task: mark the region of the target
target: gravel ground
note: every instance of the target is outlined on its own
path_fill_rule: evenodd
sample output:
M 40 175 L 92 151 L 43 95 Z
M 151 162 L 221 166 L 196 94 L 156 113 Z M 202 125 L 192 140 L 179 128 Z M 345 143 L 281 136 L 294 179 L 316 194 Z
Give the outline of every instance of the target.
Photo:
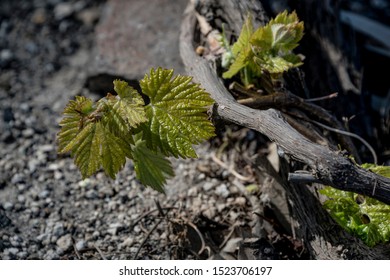
M 100 173 L 84 181 L 69 156 L 59 156 L 56 151 L 56 135 L 61 112 L 69 99 L 78 93 L 95 99 L 100 97 L 84 87 L 88 75 L 84 67 L 91 58 L 90 51 L 94 43 L 94 27 L 100 16 L 104 2 L 91 0 L 73 1 L 52 0 L 20 1 L 9 0 L 0 2 L 0 182 L 0 259 L 177 259 L 238 258 L 237 249 L 245 237 L 251 237 L 255 218 L 252 198 L 244 187 L 250 186 L 256 191 L 255 179 L 246 165 L 241 164 L 243 177 L 252 176 L 249 180 L 239 181 L 227 165 L 236 162 L 234 148 L 227 158 L 217 158 L 213 155 L 221 143 L 218 139 L 198 147 L 199 159 L 186 161 L 174 160 L 177 176 L 168 182 L 166 195 L 160 194 L 139 184 L 135 177 L 131 164 L 127 165 L 114 182 Z M 283 252 L 263 241 L 260 246 L 268 257 L 276 258 L 285 257 Z M 253 133 L 245 130 L 238 133 L 246 139 L 253 139 Z M 247 151 L 255 152 L 253 144 Z M 248 258 L 242 251 L 240 258 Z
M 99 173 L 86 180 L 82 179 L 71 158 L 57 155 L 56 136 L 61 113 L 67 102 L 76 95 L 83 95 L 94 99 L 101 98 L 85 86 L 89 76 L 86 66 L 91 59 L 95 36 L 94 31 L 106 1 L 82 0 L 43 0 L 25 1 L 1 0 L 0 5 L 0 234 L 0 259 L 7 259 L 224 259 L 307 259 L 307 253 L 300 240 L 295 240 L 289 228 L 275 217 L 267 206 L 271 199 L 282 199 L 281 193 L 272 198 L 273 183 L 253 168 L 250 161 L 255 159 L 254 155 L 268 155 L 277 168 L 277 157 L 274 147 L 257 134 L 245 129 L 228 128 L 215 139 L 198 147 L 198 160 L 173 160 L 177 176 L 169 181 L 164 195 L 142 186 L 135 178 L 132 165 L 128 163 L 116 180 L 112 180 Z M 258 235 L 259 219 L 266 232 Z

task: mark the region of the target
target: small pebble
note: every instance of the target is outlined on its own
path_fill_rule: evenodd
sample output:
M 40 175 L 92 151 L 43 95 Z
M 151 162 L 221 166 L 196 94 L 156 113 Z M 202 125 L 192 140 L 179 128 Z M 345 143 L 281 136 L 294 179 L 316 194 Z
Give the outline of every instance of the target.
M 23 240 L 20 236 L 16 235 L 15 235 L 11 237 L 10 240 L 11 245 L 15 247 L 20 247 L 22 244 Z
M 235 204 L 242 207 L 246 206 L 246 198 L 244 197 L 236 197 L 235 202 Z
M 91 180 L 88 178 L 85 179 L 81 181 L 79 181 L 78 186 L 82 188 L 84 188 L 90 185 L 91 184 Z
M 59 238 L 56 243 L 59 248 L 60 249 L 65 252 L 72 248 L 72 238 L 70 234 L 68 234 Z
M 28 252 L 22 251 L 17 253 L 17 257 L 22 260 L 25 260 L 27 258 L 28 254 Z
M 60 3 L 56 5 L 54 9 L 54 16 L 56 20 L 61 20 L 72 15 L 74 11 L 74 10 L 71 3 Z
M 59 165 L 56 163 L 52 163 L 48 166 L 48 170 L 53 171 L 55 171 L 59 169 Z
M 23 175 L 19 173 L 16 173 L 11 179 L 11 183 L 14 184 L 20 183 L 24 181 L 24 179 L 25 179 Z
M 98 197 L 98 192 L 96 190 L 92 189 L 88 190 L 85 194 L 85 198 L 90 199 L 97 199 Z
M 64 176 L 65 175 L 61 172 L 56 170 L 54 173 L 54 178 L 55 180 L 59 180 L 63 178 Z
M 16 256 L 19 251 L 19 249 L 17 248 L 12 248 L 14 247 L 10 248 L 7 249 L 10 254 L 14 256 Z
M 0 65 L 4 65 L 2 66 L 8 65 L 8 63 L 12 60 L 13 56 L 13 52 L 12 54 L 11 50 L 7 49 L 3 49 L 2 51 L 1 49 L 0 56 Z
M 47 198 L 50 194 L 51 193 L 47 190 L 44 190 L 42 191 L 38 194 L 39 198 L 43 199 Z
M 121 247 L 129 247 L 134 243 L 134 239 L 133 237 L 129 237 L 127 238 L 121 243 Z
M 46 246 L 46 245 L 50 244 L 51 239 L 51 235 L 47 234 L 48 233 L 44 233 L 40 235 L 37 238 L 37 240 L 41 242 L 42 244 L 42 245 Z
M 205 182 L 202 188 L 203 188 L 204 191 L 207 192 L 211 190 L 214 186 L 214 183 L 212 182 Z
M 226 198 L 230 195 L 230 193 L 226 184 L 223 183 L 217 187 L 216 188 L 215 193 L 221 196 L 221 197 Z
M 44 255 L 43 259 L 44 258 L 46 260 L 55 260 L 59 259 L 59 254 L 55 251 L 51 249 Z
M 35 10 L 31 18 L 31 22 L 34 24 L 39 25 L 44 24 L 47 19 L 47 15 L 45 9 L 41 8 L 39 8 Z
M 18 195 L 17 200 L 19 201 L 17 202 L 24 203 L 26 199 L 24 195 Z
M 86 246 L 86 242 L 83 240 L 79 240 L 76 244 L 75 246 L 78 251 L 83 250 Z
M 12 210 L 13 206 L 14 207 L 13 203 L 12 203 L 8 201 L 6 201 L 3 205 L 4 210 L 8 211 Z
M 35 133 L 35 132 L 32 128 L 28 128 L 22 131 L 22 133 L 23 137 L 27 138 L 31 138 Z
M 62 236 L 63 234 L 64 236 L 64 232 L 65 232 L 63 223 L 59 222 L 57 222 L 54 226 L 53 230 L 53 234 L 58 237 Z
M 188 193 L 187 193 L 189 197 L 196 196 L 198 192 L 198 188 L 195 186 L 196 187 L 191 187 L 188 191 Z

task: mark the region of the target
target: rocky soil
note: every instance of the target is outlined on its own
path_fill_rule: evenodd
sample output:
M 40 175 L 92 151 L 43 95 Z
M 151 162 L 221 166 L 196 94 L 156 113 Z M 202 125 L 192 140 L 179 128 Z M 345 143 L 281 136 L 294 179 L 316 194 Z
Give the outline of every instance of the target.
M 114 181 L 99 173 L 87 180 L 82 179 L 71 158 L 57 155 L 56 136 L 61 113 L 68 100 L 79 94 L 97 99 L 114 77 L 123 77 L 132 82 L 141 77 L 150 66 L 172 67 L 183 73 L 178 51 L 179 21 L 187 1 L 165 1 L 164 8 L 165 14 L 158 13 L 151 17 L 145 1 L 99 1 L 85 0 L 75 1 L 50 0 L 20 1 L 6 0 L 0 2 L 0 203 L 0 259 L 157 259 L 254 258 L 244 249 L 256 243 L 256 255 L 271 258 L 294 258 L 305 257 L 299 242 L 275 234 L 269 239 L 275 241 L 273 246 L 267 241 L 253 237 L 253 229 L 258 219 L 254 212 L 260 199 L 255 177 L 249 165 L 239 159 L 237 147 L 229 146 L 227 138 L 218 138 L 197 148 L 200 159 L 184 161 L 174 160 L 177 176 L 168 182 L 165 195 L 143 187 L 136 179 L 130 162 Z M 246 152 L 249 157 L 258 152 L 259 147 L 254 141 L 258 136 L 247 130 L 229 131 L 228 135 L 248 146 Z M 138 18 L 130 17 L 125 29 L 116 18 L 124 15 L 118 12 L 124 5 L 129 13 L 138 14 Z M 154 20 L 142 22 L 148 16 Z M 231 151 L 227 155 L 221 151 Z
M 0 248 L 0 259 L 254 259 L 307 259 L 307 253 L 300 240 L 296 239 L 289 225 L 273 212 L 271 200 L 284 199 L 284 193 L 272 193 L 276 183 L 253 166 L 256 158 L 268 156 L 274 167 L 279 168 L 276 148 L 260 135 L 248 130 L 235 127 L 220 128 L 215 139 L 196 148 L 200 158 L 192 160 L 173 160 L 176 176 L 167 183 L 165 195 L 144 187 L 136 179 L 130 162 L 118 175 L 116 180 L 110 180 L 101 172 L 83 181 L 70 156 L 57 154 L 56 136 L 61 113 L 67 102 L 77 94 L 97 99 L 111 89 L 112 81 L 115 77 L 124 78 L 134 85 L 152 67 L 161 66 L 175 69 L 177 73 L 185 73 L 177 50 L 181 16 L 187 0 L 166 1 L 120 0 L 39 0 L 29 1 L 1 0 L 0 5 Z

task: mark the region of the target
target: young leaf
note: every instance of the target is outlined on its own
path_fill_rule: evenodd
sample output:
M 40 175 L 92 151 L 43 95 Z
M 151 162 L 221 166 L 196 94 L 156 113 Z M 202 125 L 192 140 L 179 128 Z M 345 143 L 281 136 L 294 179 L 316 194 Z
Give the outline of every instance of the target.
M 100 158 L 95 156 L 99 154 L 99 139 L 95 137 L 96 125 L 90 122 L 61 150 L 62 153 L 71 152 L 74 157 L 74 161 L 80 170 L 84 178 L 90 176 L 95 173 L 98 169 L 100 165 Z
M 361 165 L 363 169 L 364 168 L 367 169 L 375 173 L 385 177 L 390 178 L 390 166 L 384 166 L 372 164 L 366 163 Z
M 104 113 L 102 119 L 103 124 L 116 136 L 127 142 L 129 144 L 134 144 L 131 130 L 140 124 L 147 121 L 146 114 L 144 108 L 144 102 L 140 94 L 125 81 L 115 80 L 114 82 L 114 90 L 119 94 L 116 96 L 108 93 L 106 97 L 98 101 L 97 107 Z
M 341 191 L 330 187 L 326 187 L 319 192 L 325 195 L 330 199 L 324 202 L 324 208 L 328 210 L 333 219 L 347 231 L 357 236 L 364 241 L 367 245 L 372 247 L 377 244 L 389 242 L 390 238 L 390 205 L 387 205 L 377 200 L 350 192 Z M 378 166 L 370 164 L 364 164 L 361 166 L 375 172 L 381 173 L 382 176 L 390 177 L 390 166 Z
M 214 103 L 210 96 L 196 84 L 191 83 L 191 78 L 178 75 L 172 79 L 173 71 L 160 69 L 153 70 L 141 82 L 141 87 L 150 98 L 150 104 L 144 107 L 144 102 L 139 93 L 125 82 L 114 80 L 114 88 L 118 95 L 109 94 L 95 103 L 91 100 L 84 97 L 77 97 L 68 103 L 64 111 L 64 117 L 60 123 L 61 129 L 58 134 L 59 146 L 59 153 L 70 153 L 82 174 L 83 178 L 90 176 L 102 168 L 108 176 L 114 178 L 125 163 L 127 158 L 133 159 L 136 173 L 141 182 L 162 192 L 166 179 L 174 175 L 170 163 L 164 156 L 169 155 L 188 157 L 197 157 L 191 144 L 197 144 L 214 135 L 214 129 L 206 114 L 206 107 Z
M 64 110 L 63 114 L 64 116 L 59 124 L 62 128 L 58 135 L 59 145 L 59 152 L 62 153 L 65 146 L 67 146 L 76 136 L 83 127 L 87 119 L 88 114 L 94 110 L 93 101 L 87 98 L 79 96 L 76 96 L 75 99 L 70 101 Z
M 211 137 L 214 135 L 214 128 L 206 113 L 207 107 L 213 104 L 213 101 L 208 94 L 197 84 L 191 83 L 192 77 L 178 75 L 173 78 L 173 70 L 165 70 L 159 68 L 155 70 L 151 69 L 150 74 L 145 76 L 140 82 L 142 92 L 150 97 L 150 102 L 145 108 L 147 117 L 150 121 L 142 126 L 144 132 L 143 136 L 148 146 L 153 150 L 159 149 L 163 154 L 186 158 L 197 156 L 191 144 L 198 144 L 202 141 Z
M 267 71 L 272 74 L 276 74 L 284 72 L 290 69 L 291 68 L 296 67 L 302 65 L 302 63 L 299 57 L 293 54 L 288 54 L 290 55 L 280 56 L 264 55 L 254 56 L 253 60 L 258 66 L 259 67 Z
M 285 11 L 277 15 L 275 19 L 271 19 L 269 23 L 263 27 L 261 27 L 255 31 L 251 37 L 250 42 L 253 46 L 256 46 L 260 48 L 264 51 L 274 50 L 275 55 L 280 51 L 286 53 L 291 51 L 298 46 L 298 42 L 302 39 L 303 35 L 304 26 L 303 22 L 299 22 L 298 15 L 294 12 L 289 14 Z
M 158 191 L 163 193 L 164 191 L 163 187 L 166 182 L 166 179 L 175 176 L 170 162 L 162 153 L 152 151 L 146 146 L 146 142 L 140 138 L 137 139 L 133 148 L 133 154 L 134 166 L 137 178 L 145 185 L 149 186 Z
M 83 177 L 84 178 L 92 175 L 102 167 L 108 176 L 115 178 L 117 172 L 122 168 L 126 161 L 126 157 L 131 158 L 131 149 L 130 145 L 132 138 L 122 139 L 112 132 L 123 126 L 123 118 L 111 119 L 109 123 L 104 121 L 108 114 L 112 113 L 109 109 L 110 107 L 102 106 L 106 103 L 93 104 L 92 100 L 82 97 L 76 97 L 76 99 L 69 102 L 64 111 L 64 117 L 60 123 L 61 129 L 58 135 L 59 145 L 59 153 L 65 153 L 70 152 Z M 114 130 L 110 125 L 115 127 Z
M 222 76 L 225 79 L 229 79 L 236 75 L 238 73 L 244 68 L 247 67 L 251 57 L 251 51 L 249 50 L 242 50 L 242 51 L 238 53 L 237 57 L 235 58 L 233 62 L 230 66 L 228 70 L 223 73 Z
M 144 109 L 144 102 L 142 98 L 138 92 L 133 88 L 129 86 L 127 82 L 118 80 L 114 80 L 114 89 L 118 94 L 119 98 L 111 98 L 113 108 L 119 111 L 120 115 L 128 122 L 131 127 L 135 127 L 139 124 L 147 121 L 146 115 Z
M 99 140 L 100 144 L 100 149 L 98 155 L 101 161 L 101 166 L 104 170 L 107 175 L 114 179 L 115 179 L 117 173 L 122 169 L 126 162 L 126 156 L 130 157 L 132 153 L 131 149 L 128 143 L 122 139 L 117 137 L 107 129 L 103 125 L 102 123 L 96 123 L 97 128 L 96 132 L 96 136 Z
M 121 110 L 118 105 L 120 101 L 117 100 L 115 96 L 108 94 L 106 98 L 99 100 L 97 107 L 102 109 L 100 110 L 104 113 L 101 118 L 103 125 L 112 133 L 119 138 L 129 143 L 129 145 L 134 143 L 131 131 L 132 128 L 126 118 L 126 114 Z
M 255 31 L 251 38 L 251 42 L 254 53 L 253 59 L 260 69 L 267 71 L 273 74 L 282 73 L 294 67 L 300 66 L 302 62 L 300 57 L 292 53 L 292 50 L 297 46 L 303 35 L 303 22 L 300 22 L 295 12 L 288 14 L 286 10 L 282 13 L 277 15 L 276 19 L 271 19 L 267 25 Z
M 241 30 L 239 37 L 236 41 L 231 48 L 231 54 L 234 59 L 229 68 L 228 71 L 224 72 L 222 76 L 225 80 L 231 78 L 238 73 L 241 69 L 245 68 L 250 60 L 252 52 L 251 53 L 250 39 L 253 33 L 253 26 L 252 19 L 250 15 L 248 15 Z
M 225 25 L 223 23 L 222 26 L 222 33 L 219 39 L 220 44 L 222 45 L 225 50 L 225 51 L 222 55 L 222 57 L 221 64 L 223 68 L 228 68 L 232 62 L 234 58 L 229 41 L 228 41 L 225 29 Z
M 295 12 L 288 14 L 286 10 L 275 18 L 271 20 L 268 24 L 253 31 L 253 27 L 250 16 L 246 20 L 237 41 L 231 48 L 234 56 L 234 60 L 227 71 L 223 73 L 223 78 L 231 78 L 243 69 L 250 68 L 250 72 L 259 76 L 265 71 L 274 74 L 280 74 L 294 67 L 300 66 L 302 62 L 300 57 L 291 52 L 298 44 L 303 35 L 303 23 L 300 22 Z M 246 75 L 244 75 L 244 80 L 252 80 Z
M 276 18 L 270 21 L 268 25 L 271 29 L 272 35 L 272 48 L 276 48 L 284 52 L 288 52 L 292 50 L 298 46 L 298 42 L 302 39 L 303 35 L 304 26 L 303 22 L 299 22 L 296 12 L 293 12 L 289 15 L 286 10 L 282 13 L 278 14 Z
M 116 174 L 123 167 L 126 161 L 126 155 L 132 154 L 126 142 L 122 141 L 108 130 L 103 125 L 99 120 L 95 122 L 90 122 L 77 134 L 75 138 L 66 145 L 61 151 L 61 153 L 71 152 L 74 157 L 74 160 L 84 178 L 91 176 L 101 168 L 103 168 L 106 174 L 112 178 L 116 178 Z
M 246 49 L 249 47 L 250 39 L 254 31 L 253 29 L 252 16 L 248 15 L 241 30 L 239 37 L 237 40 L 233 45 L 231 49 L 234 56 L 237 56 L 241 51 Z

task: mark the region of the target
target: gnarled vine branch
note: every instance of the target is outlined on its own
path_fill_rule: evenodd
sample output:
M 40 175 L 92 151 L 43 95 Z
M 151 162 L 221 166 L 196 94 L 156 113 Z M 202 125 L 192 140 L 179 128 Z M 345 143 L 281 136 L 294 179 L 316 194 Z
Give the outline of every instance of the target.
M 341 190 L 350 191 L 375 198 L 385 203 L 390 204 L 390 179 L 386 178 L 363 169 L 336 151 L 332 151 L 327 147 L 312 142 L 303 136 L 290 125 L 282 116 L 280 112 L 274 109 L 262 110 L 256 110 L 240 104 L 234 99 L 225 87 L 217 75 L 215 70 L 206 59 L 198 56 L 194 50 L 193 44 L 196 25 L 196 19 L 195 14 L 190 5 L 187 10 L 183 21 L 180 44 L 180 49 L 182 58 L 188 72 L 198 82 L 211 94 L 216 103 L 213 110 L 214 118 L 220 118 L 260 132 L 276 143 L 283 151 L 294 159 L 308 165 L 311 169 L 315 177 L 325 185 L 329 185 Z
M 390 180 L 372 173 L 357 166 L 347 158 L 326 146 L 315 144 L 290 125 L 280 112 L 274 109 L 262 110 L 253 109 L 238 103 L 225 87 L 219 77 L 213 64 L 195 53 L 194 41 L 198 43 L 195 9 L 192 3 L 188 6 L 183 19 L 181 32 L 180 49 L 182 58 L 187 70 L 212 96 L 216 102 L 213 112 L 214 119 L 222 119 L 260 132 L 270 138 L 287 154 L 292 158 L 305 164 L 310 167 L 313 173 L 305 174 L 310 182 L 319 182 L 344 190 L 352 191 L 374 197 L 386 203 L 390 204 Z M 320 259 L 388 259 L 390 254 L 388 246 L 378 246 L 370 248 L 338 227 L 322 207 L 317 193 L 315 184 L 309 188 L 302 187 L 292 182 L 288 182 L 285 175 L 265 172 L 279 183 L 272 185 L 276 195 L 264 190 L 274 198 L 272 202 L 283 214 L 287 204 L 288 208 L 286 219 L 291 221 L 291 227 L 299 239 L 303 240 L 311 258 Z M 211 0 L 195 1 L 202 4 L 200 8 L 208 11 L 221 9 L 220 13 L 231 29 L 238 35 L 245 17 L 251 12 L 255 22 L 264 24 L 266 19 L 265 12 L 259 0 L 229 0 L 223 1 Z M 263 158 L 259 158 L 255 166 L 262 170 L 262 164 Z M 289 167 L 282 161 L 282 171 L 289 172 Z

